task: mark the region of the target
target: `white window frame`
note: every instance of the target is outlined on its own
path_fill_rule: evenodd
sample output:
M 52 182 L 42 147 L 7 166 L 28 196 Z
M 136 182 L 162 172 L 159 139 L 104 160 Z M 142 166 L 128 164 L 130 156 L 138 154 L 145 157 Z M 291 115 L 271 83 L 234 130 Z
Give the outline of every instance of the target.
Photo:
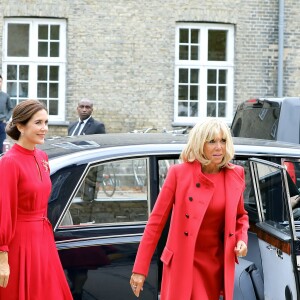
M 13 64 L 17 65 L 22 64 L 29 66 L 28 91 L 28 97 L 26 98 L 38 99 L 37 92 L 37 68 L 42 65 L 51 66 L 59 66 L 59 78 L 58 101 L 58 115 L 49 115 L 49 121 L 53 123 L 65 121 L 66 84 L 66 19 L 30 18 L 6 18 L 5 21 L 3 37 L 3 50 L 2 65 L 4 81 L 4 88 L 6 88 L 7 80 L 7 66 Z M 28 57 L 7 57 L 7 47 L 8 25 L 13 23 L 16 24 L 29 24 L 29 53 Z M 59 57 L 38 57 L 38 49 L 37 45 L 38 39 L 38 25 L 60 25 Z
M 234 25 L 226 24 L 193 23 L 178 23 L 176 27 L 175 44 L 175 73 L 174 80 L 175 78 L 174 87 L 174 125 L 179 125 L 194 124 L 201 119 L 207 117 L 206 113 L 207 109 L 206 90 L 207 92 L 207 69 L 227 69 L 226 112 L 226 116 L 222 119 L 229 124 L 232 121 L 233 113 L 234 83 Z M 179 68 L 192 68 L 199 69 L 199 82 L 200 86 L 199 95 L 199 104 L 198 111 L 199 113 L 197 117 L 186 117 L 178 116 L 178 96 L 179 74 Z M 200 43 L 199 60 L 179 60 L 179 33 L 180 29 L 196 29 L 200 30 Z M 208 30 L 227 30 L 227 46 L 226 51 L 227 57 L 226 61 L 207 61 L 208 49 Z

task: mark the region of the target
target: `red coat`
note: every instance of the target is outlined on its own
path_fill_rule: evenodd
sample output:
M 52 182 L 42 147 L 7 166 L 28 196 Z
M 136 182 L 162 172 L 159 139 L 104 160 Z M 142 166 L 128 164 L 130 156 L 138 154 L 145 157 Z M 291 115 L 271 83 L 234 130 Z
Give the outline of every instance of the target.
M 170 168 L 169 172 L 149 219 L 140 244 L 133 269 L 134 273 L 147 275 L 152 257 L 171 209 L 173 209 L 169 232 L 166 244 L 160 259 L 164 263 L 161 291 L 161 300 L 189 300 L 192 290 L 192 278 L 194 251 L 199 229 L 215 187 L 202 173 L 200 162 L 177 164 Z M 243 193 L 245 187 L 243 167 L 237 166 L 232 169 L 225 168 L 225 217 L 224 240 L 224 272 L 225 300 L 233 299 L 234 271 L 236 258 L 234 249 L 238 240 L 242 240 L 247 244 L 248 216 L 244 208 Z

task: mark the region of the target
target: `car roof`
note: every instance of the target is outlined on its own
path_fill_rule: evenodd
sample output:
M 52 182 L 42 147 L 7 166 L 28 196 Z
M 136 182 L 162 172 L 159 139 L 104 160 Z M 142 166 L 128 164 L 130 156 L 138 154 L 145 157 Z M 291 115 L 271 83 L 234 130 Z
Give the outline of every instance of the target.
M 167 149 L 171 145 L 182 145 L 177 149 L 182 149 L 184 144 L 186 144 L 189 136 L 185 134 L 151 133 L 113 133 L 111 134 L 82 135 L 74 137 L 64 137 L 47 139 L 43 145 L 39 145 L 39 148 L 45 151 L 48 155 L 50 159 L 73 154 L 76 153 L 82 154 L 88 151 L 120 147 L 141 146 L 145 145 L 149 147 L 150 143 L 155 148 L 163 148 Z M 300 159 L 300 145 L 298 144 L 280 142 L 268 140 L 261 140 L 259 139 L 235 137 L 233 138 L 236 150 L 236 152 L 244 152 L 248 150 L 249 153 L 257 152 L 274 154 L 278 153 L 295 155 L 299 155 Z
M 85 151 L 91 149 L 103 149 L 115 147 L 154 144 L 158 145 L 167 144 L 185 144 L 187 141 L 187 136 L 182 134 L 175 135 L 163 133 L 164 134 L 154 133 L 112 133 L 110 134 L 100 134 L 88 135 L 72 136 L 56 138 L 47 139 L 43 145 L 39 145 L 39 148 L 43 150 L 48 154 L 49 158 Z
M 246 100 L 242 102 L 237 106 L 240 108 L 245 106 L 254 106 L 258 104 L 256 103 L 261 103 L 266 102 L 272 104 L 270 103 L 275 103 L 280 106 L 281 106 L 283 102 L 293 103 L 298 104 L 300 100 L 300 97 L 257 97 L 259 98 L 254 98 Z

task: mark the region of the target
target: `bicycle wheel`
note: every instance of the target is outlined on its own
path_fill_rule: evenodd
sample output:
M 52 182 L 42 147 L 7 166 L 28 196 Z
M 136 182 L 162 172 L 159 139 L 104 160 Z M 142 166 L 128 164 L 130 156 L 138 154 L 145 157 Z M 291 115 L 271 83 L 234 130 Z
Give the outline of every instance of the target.
M 146 161 L 143 159 L 136 159 L 132 161 L 133 167 L 134 176 L 136 183 L 139 188 L 143 189 L 146 184 Z
M 101 185 L 104 192 L 108 197 L 112 197 L 116 190 L 116 177 L 114 167 L 112 163 L 111 163 L 104 165 L 104 166 Z

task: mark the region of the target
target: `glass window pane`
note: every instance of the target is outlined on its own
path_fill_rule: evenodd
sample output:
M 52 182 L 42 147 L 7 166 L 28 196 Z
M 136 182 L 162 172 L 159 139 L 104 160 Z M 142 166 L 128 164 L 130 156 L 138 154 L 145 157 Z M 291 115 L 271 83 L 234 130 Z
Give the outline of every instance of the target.
M 217 70 L 211 69 L 210 68 L 207 72 L 207 80 L 208 84 L 216 84 L 217 82 Z
M 188 98 L 188 86 L 186 85 L 179 85 L 178 90 L 179 88 L 178 93 L 178 99 L 181 100 L 187 100 Z
M 59 79 L 59 66 L 50 66 L 50 80 L 53 81 L 58 81 Z
M 28 83 L 26 82 L 23 82 L 19 83 L 19 97 L 28 97 Z
M 50 100 L 49 103 L 49 115 L 58 115 L 58 101 L 56 100 Z
M 282 174 L 279 169 L 272 166 L 266 165 L 262 163 L 257 163 L 257 172 L 259 179 L 259 191 L 261 196 L 261 200 L 263 208 L 262 210 L 266 222 L 270 222 L 270 224 L 274 226 L 278 229 L 281 229 L 279 224 L 287 220 L 288 220 L 288 212 L 285 205 L 283 197 L 284 193 L 283 190 L 283 186 L 282 182 L 284 181 Z M 276 227 L 274 223 L 277 223 Z
M 57 42 L 51 42 L 50 45 L 50 57 L 59 57 L 59 43 Z
M 39 25 L 38 28 L 38 38 L 41 39 L 48 40 L 48 25 Z
M 8 28 L 7 47 L 7 56 L 12 57 L 28 57 L 29 55 L 29 24 L 8 24 Z
M 189 116 L 188 115 L 188 103 L 186 102 L 179 102 L 178 105 L 178 116 L 185 117 Z
M 196 29 L 191 29 L 191 43 L 199 43 L 199 34 L 200 30 Z
M 91 167 L 78 192 L 71 203 L 70 212 L 69 224 L 60 224 L 64 226 L 77 225 L 81 226 L 105 223 L 142 222 L 148 220 L 148 188 L 147 184 L 148 180 L 148 175 L 147 160 L 143 158 L 141 159 L 127 160 L 110 162 Z
M 38 83 L 37 88 L 37 94 L 38 98 L 46 98 L 47 96 L 47 83 Z
M 197 46 L 191 46 L 191 60 L 198 60 L 198 51 L 199 47 Z
M 182 44 L 179 48 L 179 59 L 182 60 L 188 60 L 188 46 L 182 46 Z
M 219 88 L 218 100 L 225 101 L 226 99 L 226 86 L 219 86 L 218 90 Z
M 190 105 L 190 116 L 193 117 L 198 117 L 198 102 L 191 102 Z
M 207 89 L 207 100 L 211 100 L 216 101 L 216 96 L 217 98 L 216 91 L 216 86 L 208 86 Z
M 190 85 L 190 100 L 198 100 L 198 85 L 194 86 L 196 85 L 192 85 L 191 87 Z
M 188 43 L 189 41 L 189 29 L 180 29 L 179 34 L 180 35 L 179 40 L 180 43 Z
M 221 30 L 209 30 L 208 33 L 208 60 L 211 61 L 226 61 L 226 53 L 227 35 L 227 31 Z
M 39 42 L 38 45 L 38 56 L 41 57 L 47 57 L 48 55 L 48 42 Z
M 29 66 L 27 65 L 20 65 L 19 68 L 19 79 L 22 80 L 28 80 L 29 78 Z
M 7 80 L 17 80 L 17 65 L 8 65 L 7 68 Z
M 47 81 L 47 66 L 38 66 L 38 80 L 41 81 Z
M 7 92 L 10 96 L 11 97 L 17 97 L 17 82 L 7 82 Z
M 14 98 L 10 98 L 13 106 L 14 108 L 17 104 L 17 100 Z
M 167 159 L 163 160 L 159 160 L 158 162 L 159 168 L 159 188 L 161 189 L 162 187 L 168 172 L 170 167 L 175 164 L 179 164 L 180 162 L 180 160 L 178 159 Z
M 225 117 L 226 115 L 226 103 L 219 103 L 218 106 L 218 117 Z
M 188 83 L 188 69 L 179 69 L 179 83 Z
M 41 99 L 39 99 L 40 102 L 44 104 L 44 106 L 48 108 L 47 104 L 47 100 Z M 49 112 L 49 114 L 50 114 L 50 113 Z
M 50 83 L 49 86 L 50 86 L 49 93 L 49 97 L 52 98 L 58 98 L 58 83 Z
M 60 26 L 58 25 L 51 25 L 50 30 L 51 30 L 50 37 L 51 40 L 59 40 L 59 32 Z
M 208 103 L 207 106 L 207 116 L 210 117 L 216 117 L 216 104 L 214 103 Z
M 199 69 L 192 69 L 190 70 L 191 76 L 190 82 L 193 83 L 198 83 L 199 81 Z
M 227 82 L 227 71 L 225 70 L 219 70 L 219 83 L 222 84 L 226 84 Z

